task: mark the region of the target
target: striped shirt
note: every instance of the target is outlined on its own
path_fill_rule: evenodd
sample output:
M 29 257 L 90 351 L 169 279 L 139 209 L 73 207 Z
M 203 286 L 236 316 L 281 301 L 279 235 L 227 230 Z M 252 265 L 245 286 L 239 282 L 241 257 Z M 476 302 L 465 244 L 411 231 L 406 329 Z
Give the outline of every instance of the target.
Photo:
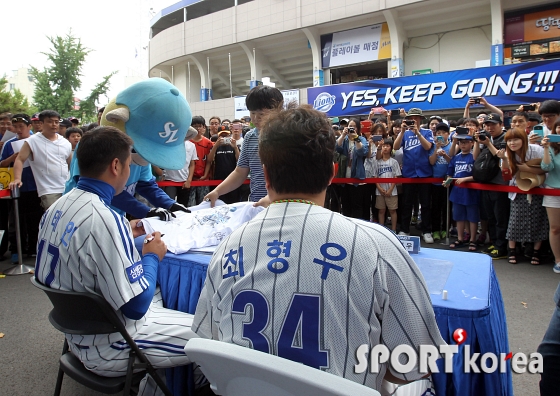
M 258 130 L 254 128 L 245 135 L 241 152 L 237 162 L 237 166 L 250 169 L 250 200 L 256 202 L 267 195 L 267 193 L 262 165 L 258 152 L 259 134 Z
M 208 269 L 207 278 L 197 308 L 192 328 L 198 335 L 248 347 L 303 363 L 379 390 L 387 367 L 382 365 L 379 373 L 355 373 L 356 351 L 360 345 L 367 344 L 369 348 L 382 343 L 392 350 L 398 345 L 407 344 L 418 350 L 419 345 L 445 345 L 437 326 L 429 294 L 419 269 L 392 232 L 379 225 L 348 218 L 320 207 L 299 203 L 280 203 L 272 205 L 234 232 L 217 247 Z M 405 375 L 390 371 L 397 377 L 412 381 L 422 377 L 417 368 Z
M 134 246 L 131 228 L 127 220 L 112 210 L 97 194 L 75 188 L 54 203 L 42 217 L 39 230 L 35 276 L 41 282 L 51 288 L 61 290 L 93 293 L 104 297 L 117 312 L 132 337 L 145 322 L 145 317 L 135 321 L 123 315 L 119 308 L 148 287 L 146 278 L 142 275 L 143 270 L 140 256 Z M 82 346 L 97 345 L 106 345 L 123 339 L 119 332 L 105 335 L 68 336 L 68 340 Z

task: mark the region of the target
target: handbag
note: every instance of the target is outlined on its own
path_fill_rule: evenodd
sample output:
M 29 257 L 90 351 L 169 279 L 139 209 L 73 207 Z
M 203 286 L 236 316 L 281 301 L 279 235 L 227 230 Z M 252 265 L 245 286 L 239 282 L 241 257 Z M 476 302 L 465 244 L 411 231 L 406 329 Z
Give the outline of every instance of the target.
M 13 169 L 12 167 L 0 167 L 0 190 L 7 189 L 9 188 L 9 184 L 14 180 L 14 176 Z

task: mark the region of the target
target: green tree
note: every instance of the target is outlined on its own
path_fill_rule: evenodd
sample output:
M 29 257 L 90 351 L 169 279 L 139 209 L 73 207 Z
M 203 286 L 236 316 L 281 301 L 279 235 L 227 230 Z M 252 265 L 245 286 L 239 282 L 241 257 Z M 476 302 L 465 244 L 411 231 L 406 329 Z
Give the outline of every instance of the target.
M 86 99 L 83 107 L 79 110 L 74 110 L 74 99 L 75 93 L 81 86 L 82 69 L 87 56 L 92 51 L 81 44 L 81 40 L 73 36 L 71 31 L 64 37 L 47 37 L 52 46 L 49 52 L 43 54 L 47 56 L 49 63 L 42 71 L 32 66 L 30 74 L 34 77 L 36 84 L 34 99 L 36 106 L 40 109 L 52 109 L 64 116 L 75 116 L 86 119 L 95 119 L 96 114 L 95 101 L 109 89 L 109 80 L 116 72 L 111 73 L 103 79 Z
M 0 78 L 0 113 L 8 112 L 15 113 L 25 113 L 31 115 L 36 109 L 29 105 L 28 101 L 22 93 L 17 89 L 12 91 L 8 91 L 4 89 L 8 82 L 5 76 Z

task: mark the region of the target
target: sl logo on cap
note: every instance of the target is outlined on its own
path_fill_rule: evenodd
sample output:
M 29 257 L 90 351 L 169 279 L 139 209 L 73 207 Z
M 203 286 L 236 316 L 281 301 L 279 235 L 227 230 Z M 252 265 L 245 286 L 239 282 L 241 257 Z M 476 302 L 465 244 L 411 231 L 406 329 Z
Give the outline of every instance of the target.
M 164 132 L 160 132 L 159 135 L 162 138 L 169 138 L 165 143 L 167 144 L 176 141 L 177 139 L 175 136 L 178 131 L 178 129 L 174 130 L 170 128 L 176 127 L 175 126 L 173 122 L 166 122 L 164 126 Z

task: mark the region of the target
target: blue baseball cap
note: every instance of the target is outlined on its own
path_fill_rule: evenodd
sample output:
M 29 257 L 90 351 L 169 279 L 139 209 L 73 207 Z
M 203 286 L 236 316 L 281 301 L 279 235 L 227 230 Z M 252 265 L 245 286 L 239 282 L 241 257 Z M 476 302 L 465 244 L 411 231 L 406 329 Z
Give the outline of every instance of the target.
M 129 119 L 125 122 L 126 134 L 133 138 L 135 151 L 148 162 L 164 169 L 177 170 L 182 169 L 186 162 L 185 139 L 192 120 L 192 112 L 186 99 L 174 85 L 161 78 L 152 78 L 134 84 L 118 94 L 116 98 L 116 104 L 127 106 L 130 113 Z

